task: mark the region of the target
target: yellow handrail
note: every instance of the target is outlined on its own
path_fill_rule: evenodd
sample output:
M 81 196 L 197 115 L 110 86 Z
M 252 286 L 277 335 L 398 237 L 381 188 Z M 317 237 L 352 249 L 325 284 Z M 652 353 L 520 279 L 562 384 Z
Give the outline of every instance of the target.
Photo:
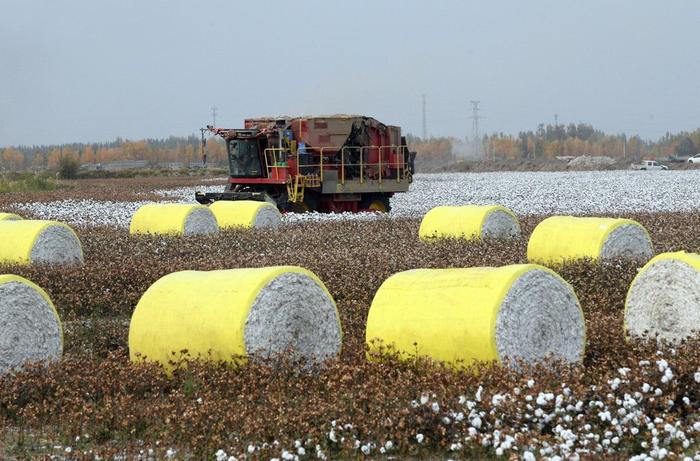
M 383 166 L 389 165 L 393 165 L 397 172 L 396 179 L 399 183 L 402 178 L 406 179 L 406 173 L 405 152 L 408 146 L 400 145 L 395 145 L 377 146 L 373 145 L 371 146 L 332 146 L 312 147 L 306 146 L 305 151 L 309 154 L 317 150 L 319 157 L 319 163 L 315 164 L 303 165 L 310 167 L 319 167 L 320 171 L 319 178 L 323 181 L 324 172 L 324 167 L 337 167 L 340 171 L 340 180 L 341 184 L 345 184 L 345 168 L 352 166 L 359 166 L 360 170 L 359 181 L 364 184 L 366 168 L 372 166 L 378 166 L 378 182 L 383 183 Z M 277 158 L 277 153 L 281 154 L 287 154 L 287 159 L 292 158 L 296 158 L 296 175 L 300 176 L 300 166 L 301 168 L 299 150 L 295 153 L 289 148 L 272 147 L 264 149 L 265 164 L 268 177 L 270 177 L 272 168 L 287 168 L 283 166 L 275 165 Z M 383 149 L 394 149 L 400 154 L 402 153 L 395 162 L 383 163 L 381 155 Z M 360 152 L 360 163 L 346 163 L 345 160 L 345 149 L 358 149 Z M 323 154 L 327 151 L 341 152 L 340 163 L 325 163 Z M 364 151 L 368 149 L 378 149 L 378 161 L 374 163 L 364 161 Z M 273 164 L 271 166 L 267 155 L 272 155 Z M 284 155 L 279 156 L 280 162 L 284 157 Z

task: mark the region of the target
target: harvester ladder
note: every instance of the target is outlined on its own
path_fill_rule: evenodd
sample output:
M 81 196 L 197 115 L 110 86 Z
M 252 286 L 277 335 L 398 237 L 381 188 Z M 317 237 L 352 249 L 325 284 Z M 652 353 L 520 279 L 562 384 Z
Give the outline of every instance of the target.
M 305 177 L 301 175 L 296 175 L 292 181 L 291 177 L 287 183 L 288 201 L 294 203 L 298 203 L 303 202 L 304 196 L 305 181 Z

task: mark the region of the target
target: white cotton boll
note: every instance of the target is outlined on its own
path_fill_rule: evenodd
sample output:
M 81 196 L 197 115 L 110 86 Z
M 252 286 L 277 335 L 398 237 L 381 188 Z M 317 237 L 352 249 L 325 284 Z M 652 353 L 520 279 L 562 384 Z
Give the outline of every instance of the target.
M 393 447 L 393 442 L 391 441 L 387 441 L 384 445 L 385 450 L 391 450 Z
M 482 425 L 482 421 L 480 417 L 478 416 L 477 416 L 470 420 L 470 425 L 476 429 L 480 429 Z
M 523 460 L 526 461 L 536 461 L 536 457 L 535 456 L 532 452 L 528 451 L 525 451 L 523 454 Z
M 671 369 L 670 368 L 666 368 L 668 369 L 665 369 L 664 374 L 661 379 L 662 384 L 663 383 L 667 383 L 671 381 L 673 377 L 673 373 Z
M 362 445 L 361 450 L 363 454 L 368 455 L 369 455 L 371 450 L 369 444 L 365 445 Z
M 419 433 L 417 434 L 416 435 L 416 439 L 419 444 L 423 444 L 422 443 L 424 440 L 424 435 L 420 433 Z
M 492 400 L 491 402 L 493 406 L 499 406 L 505 398 L 505 397 L 499 394 L 495 394 L 494 396 L 493 394 Z
M 458 399 L 458 403 L 462 405 L 464 405 L 465 404 L 467 400 L 465 396 L 464 395 L 460 395 Z
M 438 413 L 440 409 L 439 404 L 437 402 L 433 402 L 431 406 L 431 408 L 434 413 Z
M 658 367 L 659 372 L 664 372 L 668 366 L 668 362 L 664 359 L 659 359 L 661 360 L 657 360 L 656 363 Z
M 337 443 L 337 438 L 335 433 L 333 429 L 332 428 L 328 435 L 329 440 L 335 443 Z
M 251 454 L 255 452 L 255 446 L 251 445 L 248 445 L 247 450 L 249 454 Z
M 699 371 L 694 374 L 694 380 L 698 383 L 700 383 L 700 371 Z
M 481 386 L 480 385 L 475 395 L 475 400 L 480 402 L 482 399 L 482 397 L 483 387 Z
M 284 449 L 281 455 L 282 459 L 283 459 L 286 461 L 293 461 L 295 456 L 291 453 L 285 450 Z
M 422 395 L 420 399 L 420 403 L 423 405 L 425 405 L 427 404 L 429 400 L 429 396 L 427 395 Z
M 644 393 L 648 393 L 650 392 L 652 388 L 648 383 L 644 382 L 642 386 L 642 392 Z

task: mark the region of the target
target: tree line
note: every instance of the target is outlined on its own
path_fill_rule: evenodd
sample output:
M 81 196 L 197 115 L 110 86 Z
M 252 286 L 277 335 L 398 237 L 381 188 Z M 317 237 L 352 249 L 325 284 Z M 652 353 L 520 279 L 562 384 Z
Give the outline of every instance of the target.
M 499 133 L 488 134 L 478 141 L 478 148 L 473 141 L 449 137 L 432 137 L 425 139 L 408 134 L 407 139 L 410 149 L 418 152 L 418 161 L 436 164 L 448 164 L 456 158 L 469 158 L 491 160 L 550 159 L 560 156 L 602 155 L 633 160 L 674 156 L 690 156 L 700 153 L 700 127 L 692 132 L 668 133 L 656 141 L 643 140 L 638 136 L 628 136 L 624 134 L 610 135 L 588 124 L 550 125 L 541 124 L 534 130 L 524 131 L 514 135 Z M 147 161 L 149 165 L 156 166 L 168 163 L 181 163 L 187 165 L 201 160 L 199 136 L 191 135 L 187 137 L 171 137 L 164 139 L 125 140 L 120 138 L 108 143 L 73 143 L 69 144 L 7 147 L 0 149 L 0 170 L 57 170 L 63 159 L 69 159 L 83 165 L 135 160 Z M 226 148 L 219 138 L 209 138 L 206 147 L 208 162 L 215 165 L 226 165 Z
M 584 155 L 605 156 L 635 160 L 645 158 L 686 157 L 700 153 L 700 127 L 692 132 L 668 133 L 656 141 L 643 140 L 638 136 L 628 136 L 624 134 L 611 135 L 595 128 L 589 124 L 581 123 L 565 125 L 549 125 L 541 124 L 534 130 L 520 132 L 516 135 L 497 133 L 486 135 L 478 141 L 478 149 L 473 141 L 447 137 L 434 137 L 423 139 L 409 135 L 407 138 L 410 148 L 418 152 L 418 158 L 431 159 L 441 162 L 448 162 L 456 158 L 468 158 L 492 160 L 553 159 L 560 156 L 579 156 Z
M 155 166 L 171 163 L 181 163 L 187 165 L 201 160 L 200 138 L 193 135 L 188 137 L 171 137 L 163 139 L 124 140 L 120 138 L 110 143 L 74 143 L 58 145 L 27 146 L 7 147 L 0 150 L 0 168 L 7 170 L 57 170 L 63 160 L 69 159 L 82 165 L 97 164 L 135 160 L 147 161 L 149 165 Z M 208 161 L 219 166 L 226 161 L 226 148 L 221 140 L 213 138 L 207 141 L 206 149 Z

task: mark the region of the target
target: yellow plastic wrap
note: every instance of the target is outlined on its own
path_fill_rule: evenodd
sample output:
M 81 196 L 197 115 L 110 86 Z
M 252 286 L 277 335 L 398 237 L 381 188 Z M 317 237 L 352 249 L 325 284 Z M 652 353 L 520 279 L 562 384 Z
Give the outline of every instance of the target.
M 24 219 L 20 216 L 16 214 L 10 213 L 0 213 L 0 221 L 7 220 L 21 220 Z
M 261 209 L 269 213 L 273 213 L 280 217 L 281 215 L 277 207 L 268 202 L 252 201 L 234 201 L 220 200 L 211 204 L 209 208 L 216 218 L 220 228 L 232 228 L 237 227 L 250 228 L 255 227 L 256 218 Z
M 517 217 L 508 209 L 499 205 L 468 205 L 464 206 L 439 206 L 432 209 L 424 216 L 419 229 L 419 236 L 423 241 L 435 238 L 463 238 L 468 240 L 475 239 L 481 239 L 483 227 L 490 214 L 496 211 L 501 211 L 511 216 L 517 222 Z
M 26 264 L 30 264 L 32 250 L 41 233 L 47 228 L 53 226 L 60 226 L 70 231 L 79 243 L 79 238 L 71 228 L 67 225 L 58 221 L 36 220 L 6 220 L 0 222 L 0 261 L 5 263 Z
M 470 366 L 476 361 L 500 361 L 496 343 L 496 321 L 499 310 L 512 285 L 526 272 L 537 269 L 553 274 L 565 284 L 561 278 L 549 269 L 533 264 L 523 264 L 495 268 L 487 267 L 445 269 L 416 269 L 395 274 L 385 281 L 376 293 L 369 312 L 366 331 L 366 339 L 370 353 L 379 352 L 381 347 L 390 347 L 403 358 L 426 356 L 434 360 L 460 366 Z
M 202 209 L 209 210 L 206 206 L 196 204 L 174 203 L 155 203 L 141 206 L 132 217 L 130 225 L 130 234 L 149 234 L 172 235 L 183 235 L 185 232 L 185 224 L 189 215 L 196 209 Z
M 207 271 L 186 271 L 171 273 L 156 281 L 144 294 L 138 303 L 131 320 L 129 335 L 130 357 L 132 361 L 148 360 L 158 362 L 167 369 L 173 369 L 169 362 L 180 357 L 178 352 L 186 350 L 189 358 L 200 357 L 207 360 L 228 362 L 246 356 L 245 325 L 252 305 L 261 289 L 272 280 L 285 273 L 296 272 L 308 276 L 321 286 L 331 300 L 331 296 L 325 286 L 311 271 L 295 266 L 277 266 L 271 267 Z
M 528 261 L 543 264 L 559 264 L 565 261 L 585 259 L 598 260 L 606 240 L 610 233 L 619 227 L 625 225 L 634 225 L 644 230 L 648 238 L 648 233 L 640 224 L 633 220 L 620 218 L 608 218 L 561 216 L 553 216 L 544 220 L 537 225 L 532 234 L 528 243 L 527 253 Z
M 52 301 L 47 293 L 39 286 L 27 279 L 13 274 L 0 274 L 0 285 L 13 282 L 17 282 L 25 285 L 29 287 L 39 294 L 48 304 L 56 317 L 56 319 L 60 332 L 61 350 L 63 346 L 63 333 L 61 321 L 57 311 Z

